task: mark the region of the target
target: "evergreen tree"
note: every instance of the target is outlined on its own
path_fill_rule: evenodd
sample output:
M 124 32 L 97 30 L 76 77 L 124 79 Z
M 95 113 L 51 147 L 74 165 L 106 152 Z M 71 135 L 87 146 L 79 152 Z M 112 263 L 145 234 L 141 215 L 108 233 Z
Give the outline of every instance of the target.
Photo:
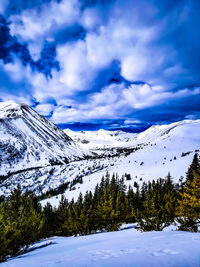
M 37 197 L 32 193 L 26 192 L 22 195 L 20 188 L 16 188 L 12 194 L 9 199 L 6 200 L 0 204 L 0 229 L 1 235 L 0 239 L 1 243 L 0 256 L 1 261 L 5 259 L 6 255 L 15 255 L 20 252 L 26 251 L 29 245 L 38 240 L 42 237 L 43 228 L 44 224 L 44 217 L 42 213 L 42 209 L 39 203 Z
M 193 159 L 193 160 L 186 174 L 186 181 L 192 181 L 194 177 L 193 173 L 194 171 L 197 172 L 199 171 L 200 165 L 198 153 L 195 153 Z
M 43 211 L 44 219 L 45 217 L 45 222 L 43 232 L 43 236 L 45 237 L 49 237 L 54 235 L 56 228 L 56 224 L 55 219 L 56 215 L 55 212 L 52 207 L 50 203 L 47 202 L 47 203 L 44 208 Z
M 95 208 L 93 204 L 93 197 L 91 192 L 87 192 L 84 198 L 83 205 L 82 210 L 81 208 L 80 220 L 80 224 L 81 224 L 80 228 L 82 228 L 82 231 L 79 232 L 82 234 L 91 234 L 93 230 L 94 231 L 97 230 L 95 225 L 96 223 Z
M 68 213 L 69 203 L 67 199 L 62 195 L 61 199 L 59 203 L 59 205 L 55 213 L 55 219 L 53 221 L 54 226 L 53 224 L 54 233 L 57 235 L 67 236 L 69 235 L 68 226 L 66 223 L 68 220 Z
M 132 189 L 130 185 L 129 188 L 127 192 L 126 198 L 127 206 L 127 211 L 125 221 L 128 223 L 135 222 L 135 212 L 134 208 L 136 203 L 136 198 L 134 193 L 133 188 Z
M 138 223 L 138 228 L 144 231 L 153 231 L 151 230 L 159 231 L 163 230 L 165 227 L 170 225 L 174 221 L 176 204 L 177 201 L 176 194 L 172 181 L 169 177 L 164 180 L 160 178 L 157 182 L 153 181 L 150 187 L 149 185 L 150 190 L 141 197 L 145 197 L 143 203 L 143 207 L 141 210 L 137 209 L 136 219 Z
M 197 232 L 198 228 L 198 223 L 200 223 L 200 171 L 197 172 L 193 171 L 193 175 L 192 179 L 188 179 L 186 182 L 183 193 L 179 194 L 181 195 L 181 199 L 179 201 L 179 205 L 177 209 L 177 221 L 180 223 L 179 230 L 187 230 L 195 232 Z

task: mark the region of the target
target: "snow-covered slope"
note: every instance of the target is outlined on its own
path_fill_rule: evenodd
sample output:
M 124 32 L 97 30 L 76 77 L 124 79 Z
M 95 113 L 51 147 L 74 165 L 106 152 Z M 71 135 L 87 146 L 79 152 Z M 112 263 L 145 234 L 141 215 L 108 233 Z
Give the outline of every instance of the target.
M 146 142 L 150 142 L 173 138 L 173 139 L 180 138 L 187 138 L 187 139 L 192 141 L 193 143 L 194 139 L 195 139 L 199 141 L 200 137 L 198 130 L 199 130 L 200 124 L 200 120 L 185 120 L 177 122 L 167 125 L 154 125 L 149 128 L 145 131 L 139 134 L 138 133 L 137 139 L 139 143 L 139 141 Z
M 0 176 L 6 176 L 6 175 L 27 169 L 38 167 L 42 167 L 54 164 L 62 164 L 79 159 L 84 158 L 84 152 L 73 141 L 69 136 L 51 122 L 42 116 L 26 105 L 10 101 L 6 102 L 0 103 Z
M 200 261 L 199 253 L 200 241 L 200 233 L 195 233 L 170 231 L 170 229 L 160 232 L 147 232 L 141 233 L 132 228 L 116 232 L 102 233 L 85 236 L 75 237 L 55 237 L 44 240 L 35 244 L 28 253 L 10 259 L 6 262 L 1 264 L 2 267 L 16 267 L 27 266 L 31 267 L 54 266 L 64 267 L 68 266 L 73 267 L 80 267 L 85 266 L 89 267 L 118 266 L 122 267 L 126 266 L 155 267 L 179 267 L 183 266 L 192 267 L 199 267 Z
M 200 139 L 198 131 L 200 128 L 200 120 L 185 120 L 166 125 L 154 125 L 149 128 L 143 132 L 138 134 L 134 133 L 127 133 L 119 130 L 115 131 L 110 131 L 102 129 L 95 131 L 79 131 L 75 132 L 69 129 L 65 129 L 64 132 L 74 140 L 78 144 L 82 147 L 86 147 L 92 150 L 101 149 L 105 149 L 123 147 L 133 147 L 137 145 L 144 144 L 152 143 L 158 141 L 173 138 L 173 139 L 182 137 L 190 139 L 193 143 L 194 135 L 196 134 L 195 139 L 199 140 Z
M 93 190 L 97 183 L 99 183 L 102 177 L 107 171 L 111 174 L 114 172 L 120 176 L 126 173 L 131 174 L 131 180 L 125 181 L 126 185 L 132 185 L 136 182 L 141 185 L 145 181 L 147 181 L 161 177 L 166 177 L 169 171 L 176 182 L 178 182 L 181 177 L 185 177 L 186 172 L 193 159 L 194 153 L 200 151 L 200 120 L 196 120 L 192 121 L 186 120 L 167 125 L 153 126 L 141 133 L 137 134 L 133 134 L 132 139 L 128 133 L 129 141 L 127 142 L 117 143 L 119 154 L 118 156 L 109 157 L 105 156 L 99 159 L 96 159 L 96 164 L 104 167 L 95 172 L 87 175 L 83 175 L 83 184 L 75 186 L 76 190 L 70 191 L 66 190 L 65 195 L 68 199 L 77 198 L 80 192 L 84 193 L 89 190 Z M 44 199 L 43 204 L 49 201 L 54 205 L 58 205 L 61 195 L 45 200 Z M 91 132 L 85 132 L 84 134 L 79 132 L 79 135 L 83 134 L 85 139 L 90 140 Z M 72 137 L 78 134 L 73 132 L 69 135 Z M 110 132 L 103 130 L 104 134 L 110 134 Z M 97 144 L 90 150 L 96 150 Z M 99 149 L 100 153 L 107 149 Z M 113 147 L 109 145 L 107 151 Z M 106 136 L 104 140 L 106 146 Z M 112 144 L 116 144 L 115 140 Z M 93 134 L 95 137 L 95 132 Z M 103 140 L 103 138 L 98 138 Z

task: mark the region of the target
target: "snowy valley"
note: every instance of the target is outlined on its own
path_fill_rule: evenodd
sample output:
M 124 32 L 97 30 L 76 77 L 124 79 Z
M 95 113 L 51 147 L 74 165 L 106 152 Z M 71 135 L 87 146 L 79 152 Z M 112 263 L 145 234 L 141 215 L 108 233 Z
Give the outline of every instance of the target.
M 200 120 L 187 120 L 174 123 L 167 125 L 158 125 L 152 126 L 145 131 L 139 134 L 131 133 L 126 133 L 122 131 L 111 131 L 103 130 L 74 132 L 68 129 L 63 131 L 57 127 L 47 119 L 40 115 L 32 109 L 25 105 L 12 102 L 5 102 L 0 104 L 0 135 L 1 139 L 0 144 L 0 194 L 9 195 L 17 185 L 21 186 L 22 190 L 31 190 L 40 195 L 48 195 L 49 191 L 55 190 L 60 186 L 64 188 L 65 195 L 68 199 L 77 198 L 80 192 L 84 193 L 89 190 L 93 190 L 96 185 L 107 172 L 111 173 L 118 173 L 119 176 L 130 173 L 131 179 L 126 181 L 126 185 L 132 185 L 136 182 L 141 185 L 144 181 L 155 179 L 160 177 L 164 178 L 170 172 L 176 183 L 181 177 L 185 177 L 185 174 L 191 162 L 195 152 L 200 151 L 200 141 L 199 137 L 200 127 Z M 49 201 L 57 205 L 62 195 L 59 195 L 43 201 Z

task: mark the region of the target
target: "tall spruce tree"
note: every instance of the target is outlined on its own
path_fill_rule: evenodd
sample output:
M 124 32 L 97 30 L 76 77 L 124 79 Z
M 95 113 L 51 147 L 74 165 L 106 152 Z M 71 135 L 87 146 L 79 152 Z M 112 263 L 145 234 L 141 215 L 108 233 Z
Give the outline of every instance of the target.
M 151 186 L 149 184 L 149 190 L 144 193 L 142 191 L 142 200 L 144 197 L 143 205 L 142 209 L 137 209 L 136 220 L 138 223 L 138 228 L 143 231 L 153 231 L 151 230 L 159 231 L 163 230 L 165 227 L 170 225 L 174 221 L 176 204 L 177 201 L 176 196 L 176 192 L 173 186 L 172 180 L 168 176 L 165 180 L 160 178 L 157 182 L 152 181 Z
M 67 199 L 62 195 L 61 199 L 59 203 L 59 205 L 56 211 L 55 212 L 54 218 L 52 218 L 52 224 L 53 222 L 52 229 L 54 230 L 54 234 L 59 235 L 66 236 L 70 235 L 70 234 L 68 230 L 68 226 L 66 222 L 68 221 L 68 217 L 69 217 L 68 213 L 69 209 L 69 203 Z M 50 217 L 49 219 L 51 219 Z
M 180 226 L 179 225 L 179 230 L 188 230 L 193 232 L 197 232 L 198 230 L 198 225 L 200 222 L 200 170 L 197 172 L 193 171 L 193 175 L 192 179 L 188 179 L 186 182 L 183 193 L 179 194 L 181 195 L 181 199 L 179 201 L 179 205 L 177 209 L 177 221 L 179 222 Z
M 56 225 L 55 220 L 56 215 L 54 210 L 52 206 L 48 201 L 43 210 L 43 214 L 45 219 L 45 222 L 43 232 L 43 236 L 45 237 L 49 237 L 54 235 L 57 223 Z
M 129 186 L 126 196 L 127 207 L 126 212 L 125 222 L 130 223 L 135 222 L 135 211 L 136 197 L 135 198 L 136 194 L 134 192 L 132 187 L 130 186 Z
M 186 181 L 192 181 L 194 177 L 193 172 L 195 172 L 193 171 L 198 172 L 200 168 L 200 162 L 199 158 L 198 153 L 195 153 L 191 164 L 186 174 Z

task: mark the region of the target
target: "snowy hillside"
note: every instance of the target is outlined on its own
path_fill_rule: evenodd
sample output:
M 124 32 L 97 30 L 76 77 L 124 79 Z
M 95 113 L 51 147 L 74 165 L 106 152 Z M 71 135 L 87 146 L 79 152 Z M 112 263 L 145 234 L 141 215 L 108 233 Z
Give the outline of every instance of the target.
M 197 267 L 200 263 L 199 251 L 200 241 L 200 237 L 199 233 L 180 232 L 166 230 L 162 232 L 147 232 L 141 233 L 130 227 L 131 228 L 122 231 L 106 233 L 101 233 L 87 236 L 73 237 L 55 237 L 44 240 L 35 244 L 28 253 L 12 258 L 6 262 L 1 264 L 1 266 L 10 267 L 8 266 L 19 267 L 23 266 L 36 267 L 49 266 L 53 267 L 56 266 L 63 267 L 68 266 L 72 267 L 91 266 L 131 266 L 156 267 L 160 266 L 165 267 L 176 267 L 180 266 Z M 50 244 L 46 246 L 45 244 Z
M 0 103 L 0 175 L 5 176 L 9 173 L 14 173 L 20 170 L 29 169 L 35 167 L 41 167 L 53 164 L 60 164 L 67 163 L 71 161 L 83 158 L 84 154 L 79 147 L 75 145 L 72 139 L 61 130 L 48 120 L 41 116 L 31 108 L 23 104 L 18 104 L 10 101 L 8 102 Z
M 111 132 L 103 130 L 104 131 L 90 132 L 68 132 L 71 137 L 78 136 L 80 140 L 84 135 L 84 139 L 91 143 L 90 149 L 93 151 L 97 151 L 98 141 L 93 147 L 93 136 L 99 136 L 97 140 L 101 140 L 99 148 L 99 153 L 104 153 L 108 150 L 113 149 L 113 145 L 119 152 L 119 155 L 111 157 L 103 156 L 95 161 L 98 166 L 101 166 L 99 170 L 91 174 L 83 175 L 83 184 L 78 184 L 73 188 L 77 189 L 72 191 L 66 190 L 65 195 L 68 199 L 77 198 L 80 192 L 84 193 L 89 190 L 93 190 L 96 184 L 99 183 L 103 175 L 105 175 L 107 170 L 111 174 L 114 172 L 120 176 L 126 173 L 131 174 L 131 180 L 125 181 L 126 185 L 132 185 L 136 182 L 141 185 L 145 181 L 167 176 L 168 172 L 170 172 L 175 182 L 178 182 L 181 177 L 185 177 L 186 172 L 193 159 L 194 153 L 200 151 L 200 138 L 199 134 L 200 130 L 200 120 L 192 121 L 187 120 L 174 123 L 169 125 L 153 126 L 141 133 L 137 134 L 124 133 L 120 135 L 121 141 L 116 142 L 116 137 L 119 132 Z M 61 195 L 43 201 L 44 205 L 48 200 L 54 205 L 58 205 Z M 128 142 L 124 141 L 121 136 L 128 137 Z M 107 143 L 108 138 L 112 144 L 112 146 Z M 102 141 L 107 148 L 102 148 Z M 83 165 L 87 166 L 88 162 L 83 162 Z M 118 147 L 116 148 L 116 143 Z

